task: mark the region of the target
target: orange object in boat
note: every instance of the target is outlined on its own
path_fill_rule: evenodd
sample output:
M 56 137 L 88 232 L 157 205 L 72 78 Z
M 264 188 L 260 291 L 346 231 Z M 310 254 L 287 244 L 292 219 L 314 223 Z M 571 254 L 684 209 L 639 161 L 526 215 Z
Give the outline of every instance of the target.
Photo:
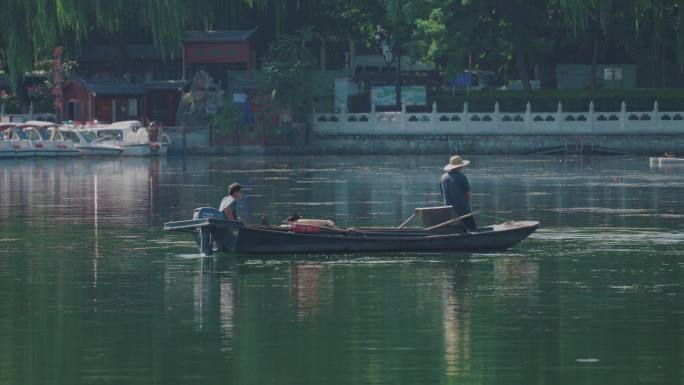
M 296 223 L 291 223 L 290 228 L 291 231 L 295 233 L 299 233 L 316 234 L 320 232 L 320 227 L 312 225 L 307 225 Z

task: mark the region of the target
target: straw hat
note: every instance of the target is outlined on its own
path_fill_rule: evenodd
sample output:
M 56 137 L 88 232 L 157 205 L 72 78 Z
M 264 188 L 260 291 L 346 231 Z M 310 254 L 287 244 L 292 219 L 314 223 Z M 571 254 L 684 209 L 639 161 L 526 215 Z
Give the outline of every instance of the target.
M 456 155 L 450 158 L 450 160 L 449 164 L 444 167 L 444 171 L 448 171 L 447 172 L 467 166 L 470 162 L 469 160 L 463 160 L 460 156 Z

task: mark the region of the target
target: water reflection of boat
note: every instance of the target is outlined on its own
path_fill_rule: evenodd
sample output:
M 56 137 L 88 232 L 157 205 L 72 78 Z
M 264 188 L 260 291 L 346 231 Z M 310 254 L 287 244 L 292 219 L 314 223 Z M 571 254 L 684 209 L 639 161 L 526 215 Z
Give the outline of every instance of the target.
M 232 221 L 222 218 L 217 210 L 210 208 L 197 208 L 192 220 L 165 223 L 164 229 L 171 231 L 183 231 L 192 233 L 202 254 L 211 255 L 215 251 L 225 251 L 239 253 L 295 253 L 409 251 L 471 251 L 507 249 L 525 239 L 538 228 L 540 222 L 532 221 L 515 222 L 511 221 L 466 232 L 459 218 L 449 219 L 436 225 L 432 225 L 434 217 L 444 219 L 444 212 L 454 213 L 451 207 L 416 209 L 434 211 L 428 216 L 422 216 L 424 228 L 415 227 L 409 228 L 382 227 L 366 228 L 340 227 L 293 223 L 278 226 L 260 225 L 247 225 L 237 221 Z

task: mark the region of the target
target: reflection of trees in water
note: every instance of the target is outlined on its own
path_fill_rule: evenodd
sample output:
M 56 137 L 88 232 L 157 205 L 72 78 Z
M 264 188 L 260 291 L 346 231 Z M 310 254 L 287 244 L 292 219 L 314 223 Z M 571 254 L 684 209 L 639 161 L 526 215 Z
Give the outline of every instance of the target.
M 364 225 L 395 224 L 410 214 L 414 208 L 442 203 L 437 183 L 445 161 L 442 157 L 234 157 L 84 159 L 5 160 L 0 171 L 0 216 L 18 215 L 12 208 L 20 207 L 28 217 L 76 217 L 91 210 L 89 176 L 99 175 L 102 217 L 129 224 L 150 222 L 150 208 L 161 212 L 165 219 L 190 216 L 195 207 L 206 205 L 216 206 L 232 181 L 238 181 L 250 187 L 240 204 L 247 219 L 254 222 L 265 216 L 273 224 L 297 210 L 309 217 L 336 218 L 341 224 Z M 528 218 L 541 219 L 543 223 L 579 226 L 602 224 L 629 226 L 636 222 L 657 225 L 661 223 L 657 217 L 618 215 L 609 211 L 579 213 L 557 209 L 600 207 L 618 209 L 643 209 L 656 213 L 676 212 L 677 182 L 681 186 L 683 175 L 665 175 L 651 171 L 638 159 L 620 159 L 603 157 L 583 162 L 573 158 L 472 157 L 473 163 L 466 171 L 475 194 L 475 209 L 499 217 L 519 219 Z M 615 175 L 624 177 L 624 183 L 612 182 Z
M 447 377 L 462 377 L 474 375 L 471 371 L 472 349 L 471 344 L 472 294 L 468 287 L 470 280 L 467 274 L 461 273 L 460 269 L 454 272 L 454 276 L 450 276 L 449 271 L 445 272 L 443 287 L 443 315 L 444 351 L 445 373 Z
M 185 260 L 174 253 L 195 251 L 192 246 L 158 247 L 154 240 L 162 220 L 187 216 L 204 200 L 215 205 L 229 182 L 247 180 L 255 187 L 247 198 L 249 209 L 278 219 L 294 210 L 290 202 L 334 202 L 331 206 L 306 206 L 311 215 L 326 217 L 331 210 L 343 218 L 366 216 L 371 224 L 398 222 L 398 216 L 434 198 L 443 159 L 429 158 L 401 163 L 403 158 L 258 158 L 258 160 L 210 158 L 151 160 L 26 160 L 4 163 L 0 173 L 0 235 L 21 241 L 0 242 L 0 378 L 20 383 L 31 375 L 34 383 L 50 377 L 78 381 L 80 367 L 97 374 L 130 366 L 132 377 L 166 383 L 190 374 L 233 378 L 235 365 L 246 375 L 265 378 L 301 379 L 301 373 L 313 367 L 312 380 L 334 375 L 350 380 L 409 382 L 420 375 L 424 383 L 438 383 L 441 378 L 478 382 L 486 373 L 490 383 L 560 383 L 561 362 L 569 372 L 580 354 L 602 352 L 601 365 L 620 365 L 620 379 L 661 378 L 665 384 L 682 382 L 681 337 L 681 285 L 677 244 L 640 246 L 633 252 L 605 250 L 568 255 L 564 249 L 583 250 L 580 241 L 537 243 L 547 254 L 521 246 L 525 256 L 500 255 L 480 257 L 477 263 L 329 264 L 324 261 L 264 264 L 258 267 L 232 266 L 230 256 Z M 549 226 L 586 226 L 590 223 L 662 226 L 657 219 L 638 219 L 613 212 L 550 211 L 555 208 L 598 207 L 680 211 L 681 175 L 663 175 L 639 169 L 637 160 L 599 160 L 593 165 L 545 161 L 520 164 L 517 159 L 480 158 L 468 172 L 477 195 L 476 204 L 509 217 L 534 216 Z M 98 211 L 94 209 L 94 174 L 98 175 Z M 625 183 L 612 183 L 611 176 L 625 173 Z M 656 370 L 640 361 L 644 357 L 664 368 Z M 39 362 L 51 362 L 49 369 L 38 368 Z M 91 227 L 97 213 L 97 233 Z M 621 291 L 611 287 L 634 286 Z
M 235 313 L 236 295 L 233 276 L 227 275 L 226 269 L 230 269 L 214 258 L 200 257 L 196 262 L 192 286 L 193 322 L 195 329 L 200 332 L 218 332 L 221 336 L 220 340 L 221 350 L 226 351 L 234 349 L 232 345 L 235 329 Z
M 553 357 L 553 353 L 558 353 L 557 345 L 552 352 L 532 348 L 535 335 L 530 330 L 530 325 L 522 325 L 529 319 L 535 319 L 535 312 L 539 310 L 539 263 L 528 259 L 495 255 L 486 264 L 473 266 L 469 261 L 445 269 L 443 277 L 442 320 L 443 327 L 445 376 L 453 381 L 480 381 L 485 377 L 493 379 L 492 383 L 536 383 L 537 370 L 544 377 L 546 369 L 522 370 L 524 362 L 535 362 L 541 357 Z M 509 372 L 513 367 L 521 367 L 517 372 Z
M 232 342 L 235 327 L 234 323 L 235 301 L 235 295 L 232 278 L 222 277 L 220 280 L 220 289 L 219 293 L 220 301 L 220 316 L 221 334 L 222 340 L 229 343 L 223 344 L 224 349 L 232 349 L 230 342 Z
M 147 158 L 85 159 L 31 159 L 3 162 L 5 167 L 0 168 L 0 178 L 3 188 L 0 194 L 0 216 L 14 220 L 49 219 L 56 219 L 55 226 L 61 226 L 65 220 L 76 219 L 81 223 L 91 223 L 94 213 L 94 188 L 93 176 L 98 175 L 99 216 L 105 223 L 130 224 L 150 223 L 150 213 L 158 192 L 158 186 L 161 180 L 165 159 Z M 11 212 L 18 207 L 22 212 Z
M 515 303 L 511 304 L 511 308 L 518 309 L 525 307 L 525 302 L 535 299 L 538 293 L 539 277 L 539 266 L 537 261 L 531 260 L 525 255 L 519 256 L 508 256 L 494 257 L 493 261 L 494 269 L 494 286 L 499 297 L 506 299 L 515 299 Z
M 324 288 L 329 288 L 331 283 L 326 279 L 331 277 L 326 276 L 327 268 L 319 262 L 308 262 L 304 263 L 298 263 L 291 267 L 291 287 L 294 294 L 294 305 L 296 306 L 297 318 L 301 321 L 319 312 L 321 304 L 329 300 L 325 298 L 328 291 Z
M 312 157 L 254 157 L 170 158 L 168 170 L 164 173 L 165 187 L 160 192 L 163 201 L 168 202 L 169 216 L 189 216 L 195 207 L 205 205 L 215 206 L 225 194 L 226 187 L 233 181 L 238 181 L 250 187 L 240 205 L 248 221 L 257 222 L 264 216 L 274 224 L 296 211 L 308 217 L 335 218 L 341 225 L 396 225 L 417 207 L 441 204 L 438 181 L 448 157 L 422 156 L 335 157 L 331 156 Z M 601 224 L 628 226 L 636 222 L 659 225 L 658 219 L 651 217 L 632 217 L 603 211 L 599 213 L 577 213 L 558 209 L 599 207 L 620 209 L 641 208 L 658 212 L 677 209 L 673 203 L 663 202 L 676 191 L 665 184 L 683 180 L 681 176 L 666 176 L 649 173 L 647 161 L 614 157 L 570 158 L 505 156 L 470 157 L 473 162 L 466 172 L 473 188 L 475 209 L 487 214 L 507 219 L 537 219 L 547 226 L 583 226 Z M 624 183 L 613 183 L 614 175 L 624 177 Z M 482 223 L 495 223 L 495 219 L 483 218 Z

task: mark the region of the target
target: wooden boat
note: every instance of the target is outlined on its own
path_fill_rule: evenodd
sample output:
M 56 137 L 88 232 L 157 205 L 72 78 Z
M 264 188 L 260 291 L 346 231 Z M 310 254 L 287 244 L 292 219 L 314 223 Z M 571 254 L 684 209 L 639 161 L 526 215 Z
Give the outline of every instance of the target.
M 211 255 L 216 251 L 250 254 L 257 253 L 330 253 L 395 251 L 396 252 L 441 252 L 499 250 L 510 248 L 525 239 L 539 227 L 539 221 L 511 221 L 482 228 L 472 231 L 466 231 L 461 221 L 465 217 L 455 217 L 452 207 L 417 208 L 414 216 L 420 216 L 425 227 L 404 227 L 408 220 L 398 227 L 346 228 L 313 225 L 298 221 L 276 226 L 262 225 L 250 225 L 222 218 L 221 213 L 212 208 L 197 208 L 192 220 L 165 223 L 164 229 L 168 231 L 179 231 L 192 233 L 200 251 L 206 255 Z

